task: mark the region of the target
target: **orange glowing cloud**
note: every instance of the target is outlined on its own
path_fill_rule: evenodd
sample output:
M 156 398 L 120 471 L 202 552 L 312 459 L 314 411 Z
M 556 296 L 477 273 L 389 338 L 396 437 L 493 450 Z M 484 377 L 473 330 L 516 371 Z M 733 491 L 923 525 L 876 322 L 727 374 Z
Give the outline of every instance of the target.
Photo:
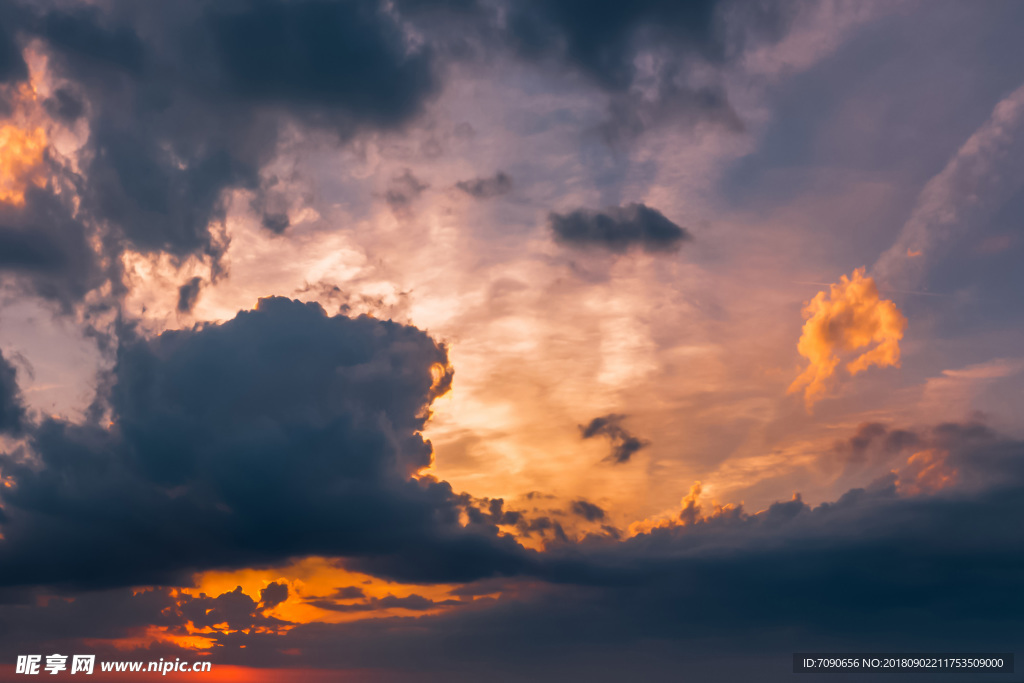
M 48 143 L 47 134 L 43 126 L 39 125 L 39 104 L 34 85 L 23 84 L 10 92 L 14 112 L 0 124 L 0 202 L 20 207 L 25 201 L 24 193 L 30 185 L 43 186 L 47 182 L 42 163 Z
M 30 185 L 42 186 L 46 183 L 42 170 L 43 155 L 47 142 L 44 130 L 40 127 L 23 129 L 9 123 L 0 126 L 0 202 L 22 207 L 25 201 L 24 194 Z
M 633 522 L 628 529 L 628 536 L 635 536 L 651 532 L 656 529 L 666 529 L 691 526 L 719 518 L 742 515 L 742 505 L 727 504 L 723 505 L 713 500 L 710 505 L 711 512 L 703 515 L 703 508 L 700 502 L 701 497 L 705 490 L 705 486 L 699 481 L 694 481 L 687 495 L 682 498 L 678 509 L 649 518 Z
M 892 301 L 881 299 L 874 281 L 862 268 L 854 271 L 850 277 L 842 276 L 839 284 L 831 284 L 829 292 L 819 292 L 802 310 L 806 319 L 798 345 L 798 352 L 811 362 L 789 387 L 789 394 L 803 390 L 806 406 L 809 411 L 814 403 L 823 398 L 840 362 L 840 352 L 850 352 L 871 347 L 846 364 L 846 368 L 852 376 L 874 365 L 879 367 L 898 366 L 900 361 L 899 341 L 902 339 L 907 320 Z
M 915 453 L 908 458 L 907 463 L 903 470 L 897 473 L 897 488 L 899 492 L 908 495 L 916 495 L 926 493 L 933 493 L 953 485 L 958 480 L 959 472 L 955 467 L 951 467 L 947 462 L 948 453 L 944 451 L 935 449 L 927 449 Z

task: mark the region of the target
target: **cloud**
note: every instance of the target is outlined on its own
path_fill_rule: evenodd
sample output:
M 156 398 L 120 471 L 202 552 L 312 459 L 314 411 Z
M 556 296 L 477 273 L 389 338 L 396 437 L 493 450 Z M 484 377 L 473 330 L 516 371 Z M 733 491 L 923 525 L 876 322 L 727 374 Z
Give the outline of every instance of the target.
M 896 639 L 908 650 L 1014 650 L 1024 599 L 1016 589 L 1024 555 L 1024 529 L 1015 522 L 1024 512 L 1024 443 L 998 434 L 977 423 L 949 424 L 916 431 L 929 448 L 942 448 L 962 476 L 958 484 L 935 493 L 905 494 L 892 475 L 850 490 L 834 501 L 811 506 L 798 495 L 753 513 L 736 508 L 727 514 L 694 514 L 692 522 L 657 527 L 620 542 L 598 538 L 549 550 L 553 582 L 523 586 L 510 597 L 472 602 L 472 606 L 412 617 L 390 617 L 335 624 L 292 624 L 286 635 L 244 628 L 242 633 L 211 633 L 216 642 L 236 646 L 216 649 L 219 663 L 285 667 L 298 654 L 309 667 L 382 668 L 420 680 L 477 680 L 496 669 L 522 680 L 564 681 L 566 669 L 596 680 L 675 680 L 681 669 L 707 671 L 709 679 L 789 681 L 793 673 L 764 665 L 791 650 L 794 640 L 825 652 L 835 641 L 862 651 L 882 650 Z M 59 622 L 69 638 L 119 637 L 135 623 L 179 624 L 186 615 L 164 591 L 83 593 L 80 601 L 52 600 L 0 606 L 0 626 L 18 624 L 3 646 L 15 655 L 26 630 Z M 226 594 L 196 603 L 204 609 L 214 606 L 241 628 L 258 618 L 254 600 Z M 404 607 L 429 609 L 443 600 L 411 599 Z M 692 490 L 688 498 L 697 510 L 699 491 Z M 501 591 L 485 580 L 487 593 Z M 453 660 L 463 664 L 453 673 Z
M 405 169 L 403 173 L 392 178 L 384 195 L 386 201 L 394 211 L 404 211 L 428 188 L 427 184 L 420 181 L 409 169 Z
M 998 103 L 987 121 L 968 138 L 939 174 L 932 178 L 920 193 L 913 211 L 893 245 L 876 260 L 872 273 L 880 283 L 895 287 L 919 287 L 926 273 L 926 268 L 956 236 L 981 224 L 988 219 L 1018 191 L 1024 181 L 1024 84 Z
M 590 522 L 599 521 L 605 519 L 605 512 L 601 507 L 582 499 L 571 502 L 570 509 L 572 513 Z
M 566 214 L 550 213 L 549 225 L 557 241 L 568 246 L 601 248 L 616 253 L 623 253 L 632 248 L 641 248 L 649 253 L 670 252 L 676 249 L 684 242 L 692 239 L 690 233 L 667 218 L 658 211 L 641 204 L 634 203 L 619 207 L 609 207 L 602 211 L 580 209 Z
M 464 580 L 521 571 L 531 563 L 531 554 L 482 516 L 460 525 L 472 501 L 431 476 L 412 477 L 431 463 L 432 447 L 422 436 L 432 399 L 448 390 L 452 376 L 445 349 L 417 328 L 366 317 L 327 316 L 319 305 L 272 297 L 226 322 L 142 338 L 123 332 L 106 398 L 111 424 L 48 419 L 29 429 L 28 450 L 0 455 L 0 466 L 15 486 L 4 489 L 0 571 L 3 584 L 81 584 L 134 585 L 178 581 L 187 573 L 205 568 L 246 566 L 311 555 L 339 558 L 380 575 L 435 581 Z
M 401 597 L 389 595 L 382 598 L 370 598 L 360 602 L 338 602 L 328 599 L 318 599 L 309 601 L 310 604 L 321 609 L 339 612 L 370 612 L 387 609 L 403 609 L 413 611 L 426 611 L 443 607 L 457 606 L 464 603 L 458 600 L 450 599 L 435 601 L 416 594 Z
M 653 126 L 670 123 L 716 122 L 735 129 L 742 127 L 721 82 L 715 79 L 716 70 L 733 58 L 737 45 L 726 38 L 744 35 L 749 42 L 772 42 L 782 35 L 794 12 L 779 6 L 760 6 L 753 10 L 718 0 L 703 0 L 681 4 L 660 0 L 649 0 L 597 9 L 575 0 L 531 1 L 514 3 L 508 12 L 506 38 L 513 51 L 524 60 L 555 65 L 578 74 L 608 94 L 611 104 L 607 119 L 601 128 L 610 142 L 626 140 Z M 698 70 L 703 78 L 690 75 Z M 724 30 L 728 22 L 733 31 Z
M 803 313 L 806 320 L 798 345 L 798 352 L 809 361 L 809 365 L 789 387 L 789 394 L 803 390 L 806 404 L 809 411 L 814 403 L 825 396 L 840 360 L 839 354 L 871 347 L 848 362 L 845 368 L 852 376 L 874 365 L 879 367 L 898 366 L 900 359 L 900 344 L 907 321 L 892 301 L 881 299 L 873 279 L 864 275 L 864 269 L 856 269 L 849 278 L 844 275 L 838 284 L 831 285 L 829 292 L 819 292 L 804 308 Z
M 0 204 L 0 271 L 16 275 L 29 292 L 58 303 L 68 311 L 91 290 L 103 282 L 104 276 L 98 256 L 90 243 L 91 231 L 75 214 L 66 196 L 56 196 L 47 189 L 31 187 L 25 192 L 23 205 L 17 206 Z
M 2 123 L 0 127 L 0 202 L 21 206 L 24 205 L 26 189 L 31 185 L 45 185 L 46 179 L 41 172 L 43 165 L 43 154 L 47 144 L 46 132 L 40 127 L 23 128 L 11 123 Z
M 203 280 L 199 277 L 193 277 L 187 282 L 179 287 L 177 309 L 181 313 L 190 313 L 197 302 Z
M 312 1 L 302 2 L 269 1 L 250 5 L 199 1 L 165 6 L 113 3 L 102 6 L 39 5 L 5 9 L 0 36 L 0 79 L 22 78 L 27 74 L 14 34 L 46 58 L 46 79 L 61 86 L 41 106 L 59 122 L 79 121 L 88 138 L 78 157 L 80 172 L 69 175 L 68 195 L 76 195 L 76 219 L 101 229 L 104 256 L 114 262 L 126 248 L 146 253 L 165 252 L 180 259 L 195 255 L 212 261 L 215 269 L 226 247 L 226 193 L 237 188 L 261 195 L 260 171 L 276 154 L 280 131 L 291 124 L 326 131 L 343 143 L 362 131 L 394 130 L 414 119 L 440 87 L 430 46 L 410 47 L 399 19 L 381 3 L 369 0 L 340 3 Z M 0 128 L 0 199 L 18 202 L 47 143 L 37 129 Z M 281 215 L 266 222 L 269 230 L 282 231 Z
M 582 439 L 588 439 L 598 436 L 606 436 L 612 444 L 613 449 L 608 459 L 617 464 L 626 463 L 637 452 L 650 443 L 635 436 L 621 425 L 626 416 L 618 414 L 609 414 L 592 419 L 586 426 L 580 425 Z
M 0 12 L 0 83 L 8 83 L 25 79 L 29 73 L 14 35 L 10 29 L 15 25 L 12 15 L 12 8 L 6 5 Z
M 6 433 L 15 435 L 20 434 L 25 423 L 26 415 L 17 381 L 17 369 L 0 353 L 0 434 Z
M 456 187 L 469 195 L 479 199 L 486 199 L 500 196 L 509 192 L 512 188 L 512 181 L 510 177 L 503 172 L 498 172 L 494 177 L 479 177 L 467 180 L 459 181 L 456 183 Z

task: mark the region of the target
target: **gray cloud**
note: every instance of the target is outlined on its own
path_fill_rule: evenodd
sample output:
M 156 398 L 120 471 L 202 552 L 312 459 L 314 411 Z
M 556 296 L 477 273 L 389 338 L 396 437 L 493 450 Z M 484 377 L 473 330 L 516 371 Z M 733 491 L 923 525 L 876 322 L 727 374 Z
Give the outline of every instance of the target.
M 190 313 L 198 299 L 202 284 L 202 279 L 198 277 L 193 277 L 187 282 L 179 287 L 178 296 L 177 310 L 182 313 Z
M 17 380 L 17 369 L 0 353 L 0 433 L 20 434 L 25 422 L 26 415 Z
M 658 211 L 641 204 L 634 203 L 619 207 L 609 207 L 601 211 L 581 209 L 566 214 L 550 213 L 549 226 L 558 242 L 570 246 L 600 248 L 616 253 L 623 253 L 632 248 L 641 248 L 649 253 L 670 252 L 692 238 L 689 232 L 671 221 Z
M 190 571 L 212 567 L 247 566 L 309 555 L 345 558 L 352 565 L 383 575 L 430 581 L 454 581 L 523 571 L 533 556 L 483 516 L 465 528 L 458 521 L 472 501 L 443 482 L 409 475 L 431 463 L 431 446 L 421 436 L 430 402 L 452 382 L 445 349 L 415 328 L 369 318 L 328 317 L 319 305 L 272 298 L 222 324 L 165 333 L 149 341 L 123 332 L 108 395 L 112 425 L 48 419 L 30 429 L 29 448 L 36 460 L 25 460 L 21 451 L 0 455 L 0 467 L 17 485 L 4 491 L 0 571 L 4 584 L 129 584 L 175 582 Z
M 467 180 L 457 182 L 456 187 L 469 195 L 479 199 L 487 199 L 503 195 L 509 192 L 512 188 L 512 181 L 510 177 L 503 172 L 499 172 L 492 177 L 479 177 Z
M 403 173 L 392 178 L 384 195 L 386 201 L 394 211 L 404 211 L 428 188 L 427 184 L 419 180 L 409 169 L 405 169 Z
M 603 436 L 608 438 L 612 445 L 612 452 L 607 458 L 617 464 L 626 463 L 637 452 L 649 444 L 648 442 L 630 433 L 622 424 L 626 416 L 618 414 L 609 414 L 592 419 L 586 426 L 580 425 L 582 439 L 588 439 L 598 436 Z
M 605 511 L 598 506 L 585 500 L 581 499 L 572 502 L 570 508 L 571 512 L 583 518 L 588 521 L 599 521 L 605 519 Z

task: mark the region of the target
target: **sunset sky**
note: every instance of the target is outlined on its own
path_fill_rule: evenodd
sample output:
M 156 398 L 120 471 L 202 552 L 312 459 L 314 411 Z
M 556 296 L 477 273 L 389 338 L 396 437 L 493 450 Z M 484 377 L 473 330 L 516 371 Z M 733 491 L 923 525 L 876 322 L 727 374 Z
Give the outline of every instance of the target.
M 212 671 L 167 680 L 248 681 L 842 681 L 843 674 L 792 674 L 793 652 L 1014 652 L 1024 634 L 1024 2 L 1006 1 L 491 0 L 0 0 L 0 681 L 15 680 L 18 655 L 95 654 L 99 660 L 210 660 Z M 940 673 L 950 683 L 979 676 Z

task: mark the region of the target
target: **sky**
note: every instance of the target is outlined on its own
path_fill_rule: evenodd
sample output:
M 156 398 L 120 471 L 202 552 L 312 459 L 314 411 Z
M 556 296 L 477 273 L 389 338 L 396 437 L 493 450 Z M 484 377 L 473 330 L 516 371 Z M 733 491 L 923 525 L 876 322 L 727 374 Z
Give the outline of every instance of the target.
M 1024 633 L 1024 297 L 1024 4 L 1010 0 L 849 1 L 301 0 L 134 2 L 127 0 L 0 1 L 0 681 L 19 680 L 18 655 L 95 654 L 98 661 L 211 661 L 205 681 L 844 681 L 853 674 L 793 674 L 793 652 L 1013 652 Z M 976 681 L 977 675 L 943 672 L 943 682 Z

